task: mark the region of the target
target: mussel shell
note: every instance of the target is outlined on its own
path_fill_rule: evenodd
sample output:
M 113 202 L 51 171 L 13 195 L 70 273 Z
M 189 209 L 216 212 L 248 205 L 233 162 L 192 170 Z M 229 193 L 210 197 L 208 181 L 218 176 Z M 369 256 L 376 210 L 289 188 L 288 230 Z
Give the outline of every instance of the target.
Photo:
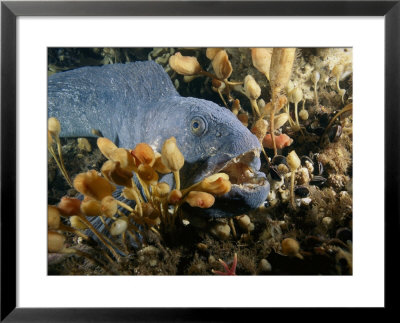
M 339 139 L 342 133 L 342 127 L 339 125 L 335 125 L 330 129 L 329 129 L 328 133 L 328 137 L 330 142 L 337 142 Z
M 319 118 L 319 122 L 322 127 L 326 127 L 329 123 L 330 120 L 329 115 L 328 113 L 323 113 Z
M 322 127 L 318 127 L 314 129 L 313 132 L 315 134 L 318 136 L 322 136 L 324 134 L 325 130 L 326 129 Z
M 303 198 L 304 198 L 310 195 L 310 192 L 308 188 L 304 186 L 296 186 L 294 189 L 295 195 L 300 197 Z
M 281 175 L 277 169 L 277 166 L 271 166 L 269 170 L 269 173 L 272 179 L 276 181 L 280 181 L 282 180 L 282 176 Z
M 309 183 L 310 185 L 314 185 L 320 187 L 326 183 L 327 179 L 321 176 L 315 175 L 317 176 L 313 176 L 313 177 L 310 181 Z
M 304 241 L 304 245 L 305 249 L 311 249 L 314 247 L 320 246 L 324 241 L 322 238 L 315 236 L 307 236 Z
M 324 171 L 323 165 L 322 164 L 318 159 L 318 154 L 316 154 L 313 156 L 314 162 L 313 164 L 314 168 L 314 175 L 322 175 Z
M 316 164 L 314 164 L 314 169 L 317 170 L 317 175 L 322 175 L 324 171 L 324 169 L 322 163 L 319 161 L 318 160 Z
M 279 166 L 280 164 L 284 164 L 284 165 L 288 166 L 287 162 L 286 157 L 285 157 L 281 155 L 277 155 L 273 157 L 271 163 L 272 165 Z
M 327 244 L 335 246 L 338 246 L 344 248 L 348 248 L 348 246 L 341 240 L 337 238 L 334 238 L 327 241 Z
M 306 126 L 307 133 L 308 132 L 314 134 L 318 135 L 316 136 L 320 136 L 324 133 L 325 129 L 324 127 L 321 127 L 317 119 Z
M 341 227 L 343 228 L 339 228 L 336 232 L 336 238 L 337 238 L 343 241 L 343 242 L 347 242 L 348 240 L 352 241 L 352 232 L 349 228 L 345 227 Z
M 314 163 L 310 157 L 306 156 L 303 156 L 299 159 L 301 160 L 301 164 L 302 166 L 306 166 L 305 162 L 308 161 L 312 166 Z

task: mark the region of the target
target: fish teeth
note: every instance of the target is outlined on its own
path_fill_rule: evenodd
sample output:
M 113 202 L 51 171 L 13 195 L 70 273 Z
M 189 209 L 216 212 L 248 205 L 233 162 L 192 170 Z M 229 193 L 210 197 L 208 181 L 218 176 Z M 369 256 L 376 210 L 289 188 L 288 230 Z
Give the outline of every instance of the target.
M 214 173 L 223 172 L 229 167 L 234 164 L 241 163 L 245 164 L 247 166 L 247 170 L 245 172 L 244 170 L 244 175 L 248 178 L 252 178 L 255 176 L 255 172 L 253 168 L 249 165 L 246 163 L 250 161 L 245 158 L 253 153 L 253 156 L 258 157 L 260 156 L 260 150 L 258 149 L 253 149 L 242 154 L 232 158 L 232 159 L 225 163 L 223 167 L 219 169 L 214 170 L 213 174 Z
M 254 177 L 254 173 L 252 172 L 250 168 L 246 170 L 245 171 L 244 173 L 247 178 L 252 178 Z

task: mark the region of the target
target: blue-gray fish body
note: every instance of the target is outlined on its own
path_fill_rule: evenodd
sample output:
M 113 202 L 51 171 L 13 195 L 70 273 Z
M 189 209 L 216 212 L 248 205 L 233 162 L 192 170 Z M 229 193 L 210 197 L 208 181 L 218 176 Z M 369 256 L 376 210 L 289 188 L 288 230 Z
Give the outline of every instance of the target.
M 97 67 L 85 67 L 52 75 L 48 81 L 48 116 L 59 118 L 61 125 L 61 137 L 91 137 L 93 129 L 100 131 L 104 137 L 111 139 L 120 147 L 132 149 L 140 142 L 148 143 L 159 152 L 164 141 L 172 136 L 176 138 L 178 146 L 185 158 L 185 166 L 180 170 L 182 188 L 186 187 L 213 173 L 220 172 L 229 173 L 232 184 L 232 191 L 217 200 L 213 208 L 201 211 L 202 215 L 219 216 L 231 216 L 259 206 L 266 198 L 269 191 L 269 184 L 264 174 L 258 171 L 260 167 L 260 144 L 255 136 L 227 109 L 207 100 L 180 97 L 168 76 L 159 64 L 150 61 L 125 64 L 116 64 Z M 172 176 L 167 175 L 162 180 L 172 184 Z

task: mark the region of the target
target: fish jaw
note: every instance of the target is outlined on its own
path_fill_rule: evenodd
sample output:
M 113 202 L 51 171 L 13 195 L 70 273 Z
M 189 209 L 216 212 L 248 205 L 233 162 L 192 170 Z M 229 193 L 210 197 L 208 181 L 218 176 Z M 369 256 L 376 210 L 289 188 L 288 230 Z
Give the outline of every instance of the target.
M 203 216 L 214 217 L 231 217 L 245 213 L 262 205 L 266 199 L 270 190 L 270 185 L 264 173 L 258 171 L 256 174 L 261 183 L 256 186 L 251 187 L 243 185 L 232 184 L 231 191 L 221 197 L 216 198 L 215 203 L 212 208 L 204 210 Z
M 215 203 L 211 209 L 203 210 L 203 215 L 214 217 L 228 217 L 244 213 L 252 209 L 259 207 L 266 199 L 270 190 L 270 185 L 264 173 L 259 171 L 261 162 L 259 156 L 259 150 L 253 149 L 232 159 L 224 164 L 222 168 L 215 171 L 215 173 L 220 172 L 228 174 L 231 182 L 231 191 L 220 197 L 217 197 Z
M 270 190 L 270 185 L 264 173 L 259 171 L 261 163 L 260 158 L 260 149 L 253 146 L 253 148 L 245 152 L 233 157 L 229 154 L 223 153 L 210 157 L 207 163 L 207 167 L 197 174 L 194 182 L 198 182 L 211 175 L 218 173 L 226 173 L 229 177 L 231 184 L 231 190 L 226 194 L 216 198 L 214 205 L 209 209 L 187 208 L 185 205 L 184 209 L 192 214 L 198 214 L 199 216 L 222 217 L 230 217 L 247 212 L 260 206 L 266 199 Z M 188 170 L 184 172 L 187 174 Z
M 268 196 L 270 189 L 270 185 L 264 173 L 260 172 L 255 172 L 254 175 L 257 178 L 258 184 L 232 184 L 230 192 L 220 197 L 216 197 L 214 205 L 211 208 L 207 209 L 194 208 L 190 207 L 186 204 L 183 205 L 183 209 L 189 214 L 196 216 L 217 218 L 224 217 L 231 217 L 245 213 L 262 205 Z

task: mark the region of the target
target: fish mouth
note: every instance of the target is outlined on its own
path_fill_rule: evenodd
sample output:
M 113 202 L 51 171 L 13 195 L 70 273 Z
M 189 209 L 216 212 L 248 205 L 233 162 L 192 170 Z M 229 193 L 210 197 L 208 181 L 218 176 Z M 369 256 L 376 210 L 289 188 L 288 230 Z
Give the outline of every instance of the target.
M 232 186 L 245 190 L 249 190 L 249 191 L 258 189 L 260 186 L 264 186 L 267 184 L 267 180 L 265 174 L 258 171 L 260 167 L 260 151 L 257 149 L 253 149 L 248 151 L 233 158 L 221 166 L 217 167 L 213 173 L 226 173 L 229 177 Z
M 208 209 L 189 208 L 186 204 L 186 211 L 192 215 L 202 217 L 207 216 L 212 218 L 225 217 L 231 217 L 237 215 L 242 214 L 258 207 L 265 201 L 270 190 L 270 186 L 265 174 L 259 171 L 261 162 L 259 149 L 252 149 L 226 161 L 219 163 L 213 170 L 206 173 L 206 177 L 216 173 L 226 173 L 229 177 L 231 184 L 231 190 L 224 195 L 216 197 L 214 205 Z

